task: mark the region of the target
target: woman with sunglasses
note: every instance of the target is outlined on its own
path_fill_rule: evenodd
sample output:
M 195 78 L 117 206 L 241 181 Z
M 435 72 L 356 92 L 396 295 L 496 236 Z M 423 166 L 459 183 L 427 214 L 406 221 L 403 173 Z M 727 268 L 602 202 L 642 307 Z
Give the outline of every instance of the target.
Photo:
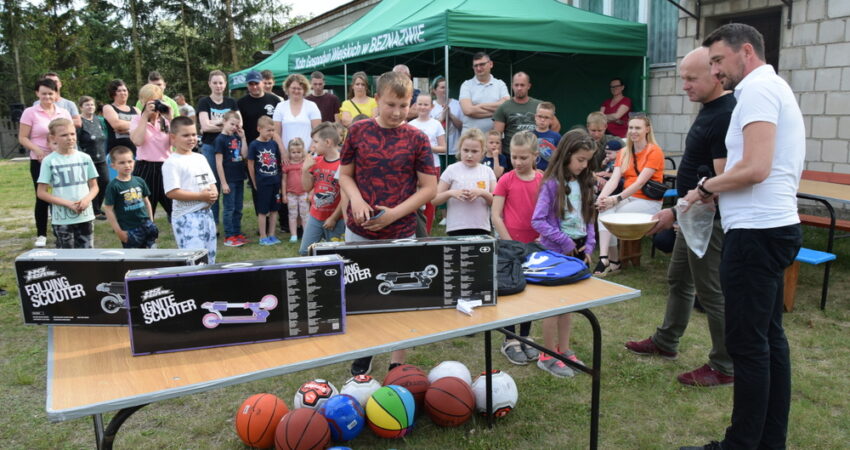
M 625 84 L 621 78 L 613 78 L 609 83 L 609 87 L 612 97 L 601 104 L 600 112 L 605 115 L 608 123 L 606 133 L 622 138 L 626 138 L 629 114 L 632 108 L 632 101 L 623 95 Z

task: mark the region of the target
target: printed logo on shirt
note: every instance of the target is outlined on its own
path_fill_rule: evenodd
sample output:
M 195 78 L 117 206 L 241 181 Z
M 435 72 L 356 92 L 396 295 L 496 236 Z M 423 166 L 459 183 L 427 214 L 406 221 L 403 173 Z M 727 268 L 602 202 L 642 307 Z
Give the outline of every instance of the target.
M 273 105 L 268 104 L 264 106 L 266 112 L 265 113 L 267 116 L 272 117 L 273 117 L 275 106 Z
M 479 189 L 486 189 L 486 181 L 482 181 L 480 180 L 476 182 L 476 187 Z
M 86 184 L 88 179 L 86 175 L 86 163 L 82 161 L 66 164 L 51 164 L 51 170 L 52 174 L 51 181 L 51 187 L 56 188 Z
M 200 190 L 204 190 L 209 188 L 211 184 L 212 184 L 208 173 L 201 173 L 194 176 L 197 184 Z
M 231 157 L 231 162 L 238 162 L 242 161 L 242 158 L 240 148 L 240 143 L 237 137 L 230 140 L 228 147 L 229 151 L 230 149 Z
M 276 156 L 274 150 L 269 148 L 264 148 L 259 151 L 256 160 L 259 164 L 257 170 L 259 174 L 266 176 L 273 176 L 278 175 L 278 165 Z
M 142 190 L 140 186 L 135 186 L 120 192 L 123 198 L 124 204 L 124 210 L 129 211 L 143 208 L 145 205 L 143 199 Z
M 215 119 L 222 119 L 224 114 L 225 114 L 231 110 L 230 108 L 222 109 L 211 108 L 210 111 L 210 119 L 214 120 Z

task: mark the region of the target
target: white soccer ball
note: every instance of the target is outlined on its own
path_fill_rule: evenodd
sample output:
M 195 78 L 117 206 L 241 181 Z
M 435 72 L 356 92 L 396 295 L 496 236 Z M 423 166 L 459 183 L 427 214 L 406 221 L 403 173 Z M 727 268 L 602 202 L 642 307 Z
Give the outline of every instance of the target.
M 381 383 L 369 375 L 356 375 L 345 382 L 339 394 L 346 394 L 355 398 L 364 409 L 368 400 L 375 391 L 382 387 Z
M 301 408 L 308 408 L 318 410 L 329 398 L 338 394 L 337 388 L 331 383 L 323 379 L 316 379 L 304 383 L 297 391 L 294 398 L 294 409 Z
M 516 384 L 512 377 L 508 374 L 498 370 L 494 370 L 491 377 L 493 398 L 492 401 L 493 417 L 502 417 L 506 415 L 515 408 L 518 398 L 518 392 Z M 475 397 L 477 410 L 481 415 L 486 415 L 486 378 L 483 372 L 475 381 L 472 386 Z
M 467 384 L 471 385 L 472 381 L 471 374 L 468 368 L 463 363 L 456 361 L 444 361 L 439 364 L 429 371 L 428 378 L 429 382 L 432 384 L 441 378 L 448 377 L 456 377 L 464 380 Z

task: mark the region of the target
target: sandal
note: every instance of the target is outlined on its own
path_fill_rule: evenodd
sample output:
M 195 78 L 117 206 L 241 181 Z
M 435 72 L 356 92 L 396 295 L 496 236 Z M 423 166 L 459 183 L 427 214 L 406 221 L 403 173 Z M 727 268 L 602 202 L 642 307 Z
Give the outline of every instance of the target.
M 599 260 L 593 271 L 593 275 L 603 275 L 607 272 L 610 265 L 610 260 L 607 264 L 602 262 L 604 260 L 609 261 L 608 256 L 600 256 Z

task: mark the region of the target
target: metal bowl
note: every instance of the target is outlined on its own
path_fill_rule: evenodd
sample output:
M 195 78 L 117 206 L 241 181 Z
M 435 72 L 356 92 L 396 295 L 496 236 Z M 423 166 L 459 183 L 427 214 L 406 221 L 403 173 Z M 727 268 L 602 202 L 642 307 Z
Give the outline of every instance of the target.
M 610 232 L 619 239 L 624 240 L 640 240 L 659 220 L 653 219 L 651 214 L 641 213 L 616 213 L 611 215 L 600 216 L 599 219 Z

